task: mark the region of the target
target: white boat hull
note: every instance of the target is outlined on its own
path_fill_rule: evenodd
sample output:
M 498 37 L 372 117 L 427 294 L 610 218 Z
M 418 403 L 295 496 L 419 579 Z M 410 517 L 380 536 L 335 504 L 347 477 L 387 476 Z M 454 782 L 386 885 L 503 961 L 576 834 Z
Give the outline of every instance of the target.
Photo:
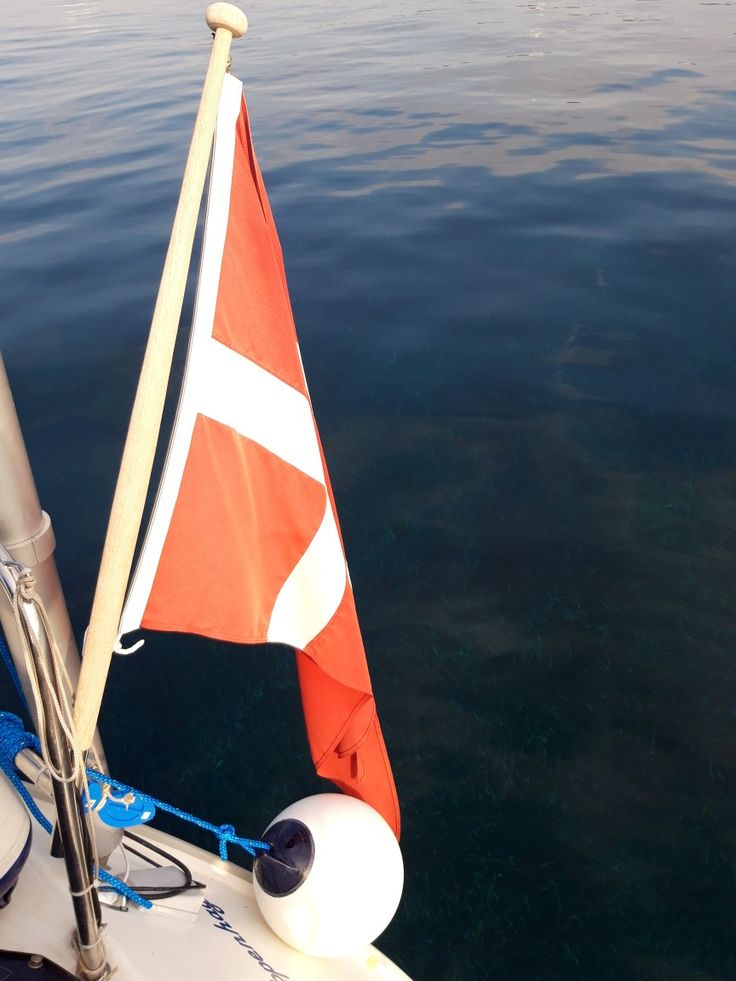
M 409 981 L 408 976 L 371 945 L 343 958 L 317 958 L 305 955 L 283 943 L 268 927 L 256 906 L 250 873 L 197 847 L 147 827 L 136 832 L 185 863 L 195 879 L 206 884 L 206 889 L 192 898 L 189 910 L 180 899 L 162 901 L 149 911 L 130 905 L 127 911 L 103 908 L 104 934 L 108 959 L 120 981 L 175 981 L 216 978 L 220 981 L 383 981 Z M 34 824 L 32 849 L 9 906 L 0 912 L 0 948 L 40 954 L 73 973 L 77 959 L 71 945 L 74 923 L 63 861 L 49 856 L 50 837 Z M 49 813 L 49 805 L 40 804 Z

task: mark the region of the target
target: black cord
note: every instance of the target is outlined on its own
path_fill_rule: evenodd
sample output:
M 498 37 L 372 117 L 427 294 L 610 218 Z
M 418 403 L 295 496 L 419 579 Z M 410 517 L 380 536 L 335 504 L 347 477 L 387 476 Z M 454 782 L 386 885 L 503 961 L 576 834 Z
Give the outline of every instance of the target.
M 174 897 L 188 891 L 205 888 L 205 884 L 194 880 L 188 867 L 181 861 L 173 855 L 126 829 L 124 833 L 124 838 L 128 838 L 140 845 L 164 858 L 168 864 L 172 864 L 180 869 L 184 875 L 186 880 L 184 885 L 168 889 L 152 886 L 137 887 L 136 891 L 141 895 L 154 901 Z M 144 853 L 124 842 L 123 847 L 129 852 L 135 855 L 156 869 L 163 866 Z

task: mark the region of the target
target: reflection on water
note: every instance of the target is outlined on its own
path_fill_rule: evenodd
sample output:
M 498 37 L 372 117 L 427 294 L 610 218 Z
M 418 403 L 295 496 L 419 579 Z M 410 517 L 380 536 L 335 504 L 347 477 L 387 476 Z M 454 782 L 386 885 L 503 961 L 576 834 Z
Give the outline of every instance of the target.
M 613 0 L 604 7 L 544 2 L 324 5 L 257 1 L 247 6 L 252 28 L 233 55 L 247 83 L 255 135 L 283 242 L 306 366 L 332 472 L 379 702 L 405 812 L 406 899 L 381 944 L 418 979 L 685 981 L 733 978 L 735 697 L 733 688 L 736 411 L 734 305 L 736 242 L 734 35 L 731 5 L 677 0 Z M 29 5 L 9 0 L 0 66 L 4 90 L 0 288 L 5 310 L 1 338 L 45 504 L 54 516 L 61 565 L 78 631 L 85 623 L 118 458 L 207 53 L 199 2 L 115 5 L 83 1 Z M 309 770 L 290 652 L 235 651 L 201 640 L 155 638 L 144 656 L 115 664 L 102 727 L 119 776 L 255 834 L 285 803 L 320 786 Z

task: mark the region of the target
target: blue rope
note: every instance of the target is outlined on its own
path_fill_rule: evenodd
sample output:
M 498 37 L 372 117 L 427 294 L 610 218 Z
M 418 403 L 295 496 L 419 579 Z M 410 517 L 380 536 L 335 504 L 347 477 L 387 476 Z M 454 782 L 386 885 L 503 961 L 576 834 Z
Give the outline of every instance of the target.
M 133 794 L 144 803 L 148 804 L 213 833 L 218 837 L 220 858 L 224 861 L 228 860 L 227 849 L 228 843 L 240 846 L 252 856 L 256 856 L 256 848 L 267 852 L 271 847 L 267 842 L 256 839 L 252 839 L 236 836 L 234 827 L 230 824 L 216 825 L 195 816 L 179 808 L 164 802 L 133 787 L 115 780 L 108 776 L 95 770 L 87 768 L 87 774 L 91 777 L 100 780 L 110 785 L 120 792 Z
M 13 784 L 29 810 L 42 827 L 48 832 L 52 832 L 52 825 L 43 814 L 31 796 L 25 785 L 18 775 L 15 765 L 15 757 L 22 749 L 31 748 L 40 753 L 40 743 L 36 736 L 25 731 L 23 723 L 19 717 L 9 712 L 0 712 L 0 768 Z
M 18 775 L 15 765 L 15 757 L 19 751 L 27 747 L 40 751 L 40 743 L 36 736 L 25 731 L 20 718 L 8 712 L 0 712 L 0 767 L 11 781 L 35 818 L 47 832 L 51 833 L 53 827 L 40 810 Z M 112 778 L 91 768 L 86 768 L 87 775 L 110 785 L 120 792 L 133 794 L 143 802 L 211 832 L 218 837 L 220 859 L 227 861 L 227 843 L 238 845 L 254 857 L 257 849 L 270 850 L 268 842 L 236 836 L 232 824 L 217 826 Z M 149 910 L 154 905 L 123 882 L 104 870 L 97 868 L 98 878 L 132 901 Z
M 30 716 L 29 709 L 17 670 L 2 632 L 0 632 L 0 655 L 4 661 L 25 712 Z
M 34 801 L 18 774 L 15 764 L 15 757 L 23 748 L 30 748 L 39 753 L 41 749 L 40 742 L 36 736 L 25 731 L 21 719 L 12 713 L 0 712 L 0 768 L 11 781 L 33 816 L 45 831 L 51 835 L 53 827 Z M 118 892 L 145 908 L 151 908 L 153 904 L 133 890 L 125 883 L 98 867 L 97 872 L 99 878 L 107 883 Z
M 107 883 L 111 888 L 131 901 L 144 908 L 149 909 L 153 908 L 153 903 L 142 896 L 124 882 L 98 866 L 97 871 L 97 875 L 100 881 Z

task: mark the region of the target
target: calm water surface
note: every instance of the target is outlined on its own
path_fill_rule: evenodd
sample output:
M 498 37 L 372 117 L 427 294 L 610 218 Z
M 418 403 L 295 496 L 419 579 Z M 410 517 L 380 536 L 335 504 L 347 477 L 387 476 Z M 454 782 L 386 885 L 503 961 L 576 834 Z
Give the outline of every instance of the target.
M 698 0 L 374 2 L 338 4 L 253 0 L 249 35 L 234 46 L 235 71 L 246 79 L 255 137 L 281 234 L 306 367 L 333 479 L 381 713 L 404 807 L 405 901 L 380 944 L 419 981 L 701 981 L 736 977 L 736 692 L 734 688 L 736 496 L 736 6 Z M 0 252 L 1 340 L 45 506 L 55 518 L 60 566 L 79 634 L 86 622 L 114 479 L 209 46 L 200 2 L 5 1 L 0 56 Z M 228 649 L 206 641 L 156 637 L 141 656 L 115 664 L 101 729 L 116 773 L 182 805 L 255 834 L 287 803 L 320 787 L 309 766 L 290 652 Z

